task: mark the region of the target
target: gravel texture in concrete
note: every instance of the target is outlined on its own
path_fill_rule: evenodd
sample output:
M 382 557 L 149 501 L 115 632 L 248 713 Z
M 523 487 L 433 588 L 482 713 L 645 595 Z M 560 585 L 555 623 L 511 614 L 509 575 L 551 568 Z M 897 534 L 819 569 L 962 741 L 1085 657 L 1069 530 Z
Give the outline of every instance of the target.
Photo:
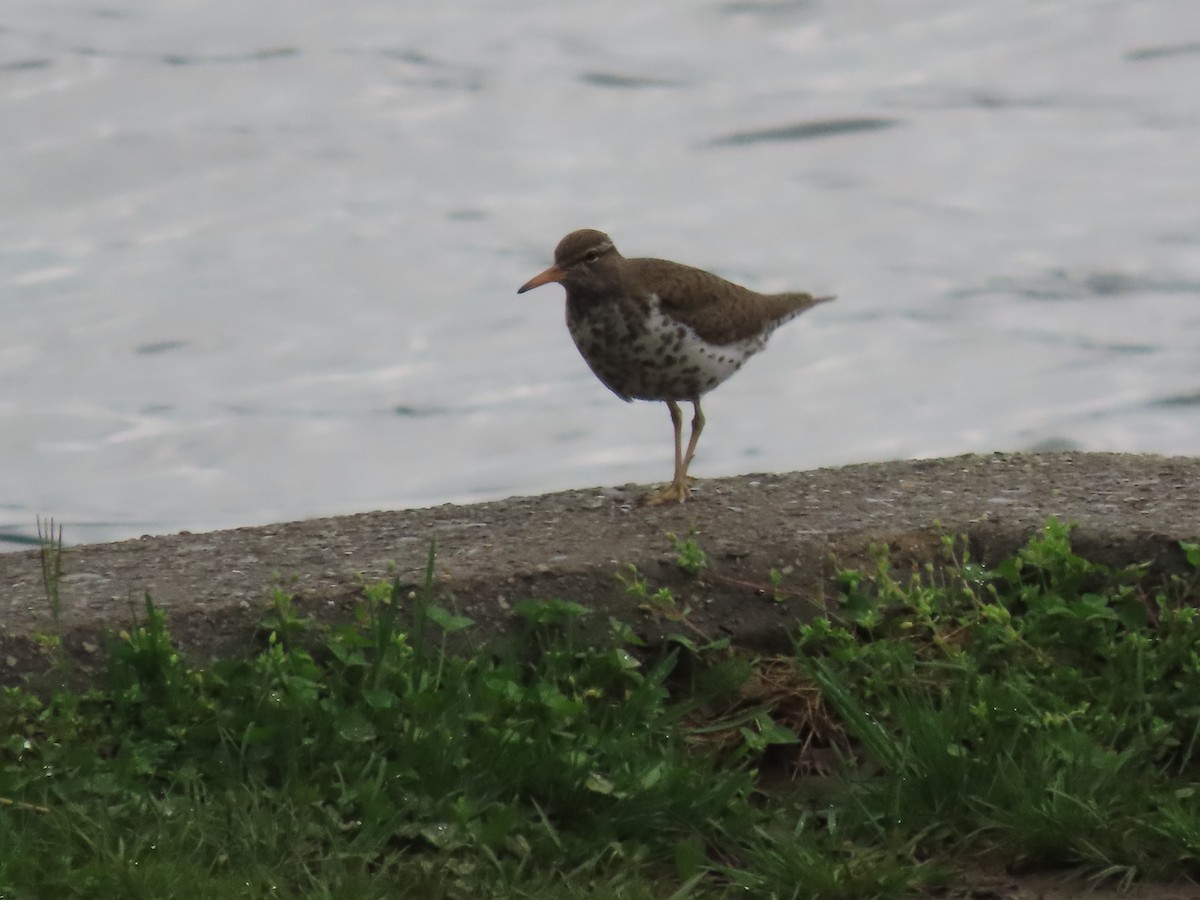
M 471 505 L 379 512 L 201 534 L 180 534 L 66 549 L 60 588 L 66 644 L 84 672 L 101 666 L 105 635 L 139 620 L 147 593 L 168 615 L 168 624 L 185 654 L 198 659 L 248 649 L 276 588 L 295 595 L 301 611 L 325 619 L 346 615 L 366 582 L 396 576 L 408 590 L 420 586 L 430 544 L 436 541 L 436 577 L 441 603 L 475 619 L 487 632 L 505 627 L 513 603 L 526 598 L 564 598 L 661 630 L 617 578 L 633 564 L 656 586 L 667 585 L 692 609 L 689 627 L 760 649 L 786 649 L 795 623 L 833 595 L 831 577 L 837 568 L 867 564 L 872 544 L 887 542 L 901 561 L 935 558 L 941 530 L 968 535 L 974 555 L 991 562 L 1013 552 L 1050 516 L 1078 525 L 1074 538 L 1081 553 L 1114 563 L 1146 561 L 1165 571 L 1184 570 L 1178 540 L 1200 536 L 1200 459 L 1137 455 L 1058 453 L 978 455 L 698 481 L 691 501 L 679 507 L 642 506 L 642 486 L 580 490 Z M 45 671 L 49 662 L 37 638 L 52 628 L 37 551 L 0 555 L 0 684 Z M 705 576 L 691 579 L 677 569 L 669 532 L 686 538 L 692 532 L 710 560 Z M 782 603 L 773 598 L 768 572 L 783 570 Z

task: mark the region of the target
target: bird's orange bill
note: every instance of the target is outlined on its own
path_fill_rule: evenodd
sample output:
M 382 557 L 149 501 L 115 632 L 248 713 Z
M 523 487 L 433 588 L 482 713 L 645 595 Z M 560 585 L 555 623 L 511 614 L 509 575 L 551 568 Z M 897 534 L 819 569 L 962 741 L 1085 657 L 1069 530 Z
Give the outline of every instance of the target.
M 532 289 L 549 283 L 560 282 L 565 276 L 565 271 L 556 265 L 547 269 L 527 282 L 518 289 L 517 293 L 520 294 Z

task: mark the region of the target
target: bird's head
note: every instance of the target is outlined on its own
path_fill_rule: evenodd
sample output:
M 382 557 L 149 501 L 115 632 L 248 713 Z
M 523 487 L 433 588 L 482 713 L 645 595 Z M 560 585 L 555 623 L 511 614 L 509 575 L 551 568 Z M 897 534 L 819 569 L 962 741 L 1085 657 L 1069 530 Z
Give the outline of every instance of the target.
M 553 265 L 527 282 L 518 289 L 518 294 L 546 284 L 556 282 L 585 292 L 590 286 L 600 286 L 612 279 L 614 268 L 622 258 L 609 237 L 602 232 L 592 229 L 582 229 L 570 233 L 560 241 L 555 250 Z

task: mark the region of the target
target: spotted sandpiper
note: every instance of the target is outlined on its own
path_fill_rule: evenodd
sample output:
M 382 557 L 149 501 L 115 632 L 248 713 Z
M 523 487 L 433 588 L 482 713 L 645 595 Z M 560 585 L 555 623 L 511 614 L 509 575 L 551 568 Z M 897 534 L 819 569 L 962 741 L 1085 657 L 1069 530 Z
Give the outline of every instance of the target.
M 574 342 L 596 377 L 620 398 L 666 401 L 675 437 L 675 468 L 672 482 L 647 498 L 649 503 L 683 502 L 689 495 L 688 470 L 705 423 L 700 398 L 731 376 L 751 356 L 764 347 L 770 334 L 778 327 L 816 304 L 835 299 L 803 293 L 760 294 L 697 268 L 661 259 L 623 257 L 606 234 L 590 228 L 569 233 L 555 248 L 553 265 L 518 288 L 518 294 L 555 281 L 566 289 L 566 321 Z M 694 412 L 687 449 L 683 451 L 681 401 L 691 402 Z

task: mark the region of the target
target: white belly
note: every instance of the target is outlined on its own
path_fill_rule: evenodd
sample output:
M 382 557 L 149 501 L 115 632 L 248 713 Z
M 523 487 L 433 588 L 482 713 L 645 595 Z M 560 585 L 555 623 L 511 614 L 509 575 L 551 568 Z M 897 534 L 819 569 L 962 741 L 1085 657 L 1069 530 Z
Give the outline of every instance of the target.
M 766 337 L 761 335 L 728 345 L 713 344 L 703 340 L 689 327 L 665 316 L 659 308 L 657 297 L 651 295 L 648 309 L 640 316 L 625 315 L 615 303 L 589 308 L 584 315 L 574 316 L 568 309 L 568 328 L 582 356 L 600 380 L 622 399 L 677 400 L 696 399 L 728 378 L 752 355 L 766 345 Z

